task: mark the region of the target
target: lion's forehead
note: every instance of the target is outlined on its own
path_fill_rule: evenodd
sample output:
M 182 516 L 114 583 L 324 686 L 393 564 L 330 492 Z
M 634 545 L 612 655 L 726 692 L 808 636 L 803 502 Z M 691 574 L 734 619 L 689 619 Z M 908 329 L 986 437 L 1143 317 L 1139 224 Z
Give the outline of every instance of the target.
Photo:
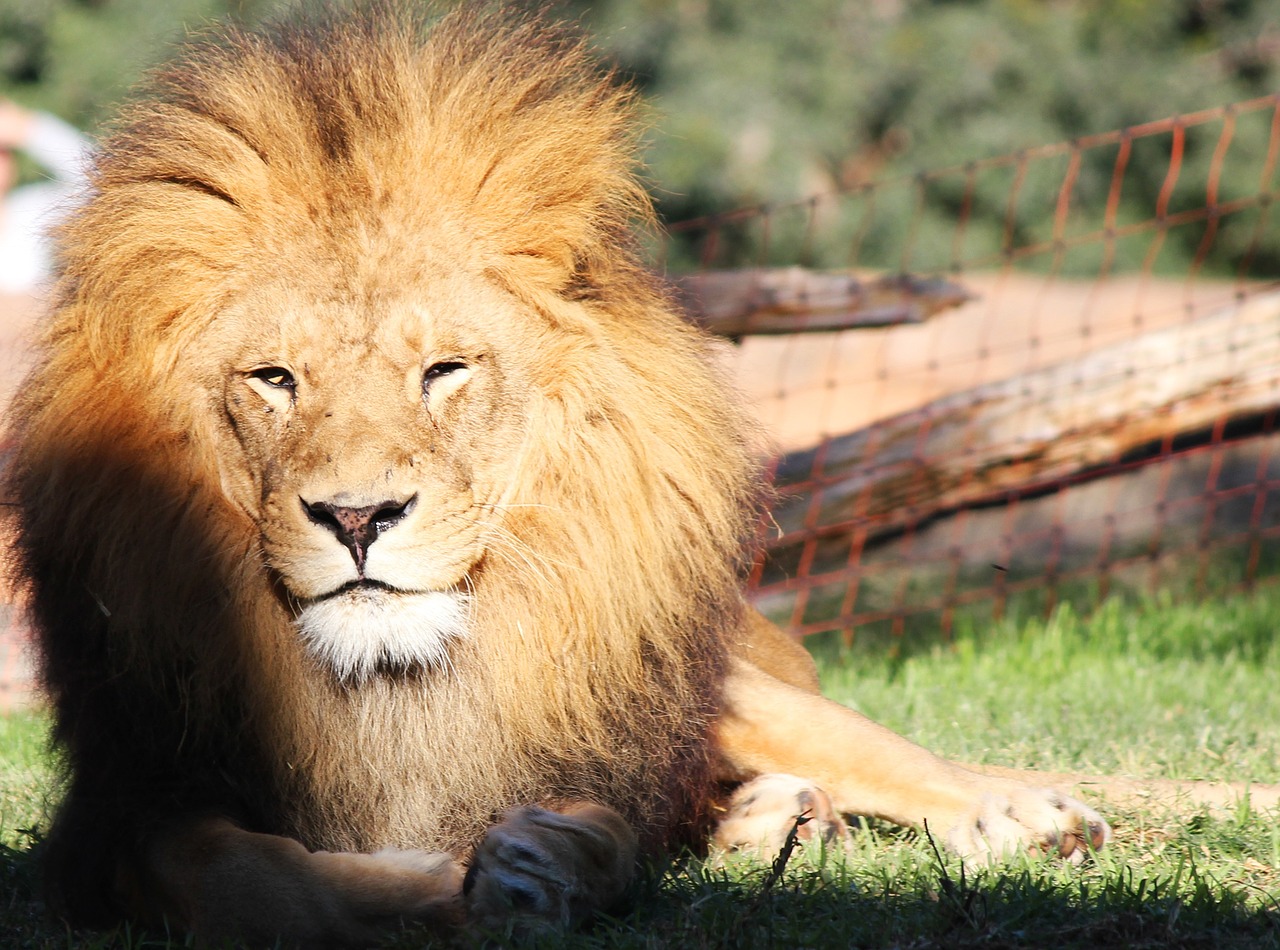
M 219 330 L 230 339 L 222 351 L 237 370 L 275 361 L 290 362 L 289 369 L 318 383 L 362 391 L 374 386 L 420 385 L 418 375 L 434 361 L 453 359 L 482 359 L 509 369 L 525 364 L 538 344 L 546 325 L 518 301 L 480 276 L 460 275 L 408 282 L 394 294 L 354 286 L 310 288 L 279 279 L 252 289 L 226 307 Z

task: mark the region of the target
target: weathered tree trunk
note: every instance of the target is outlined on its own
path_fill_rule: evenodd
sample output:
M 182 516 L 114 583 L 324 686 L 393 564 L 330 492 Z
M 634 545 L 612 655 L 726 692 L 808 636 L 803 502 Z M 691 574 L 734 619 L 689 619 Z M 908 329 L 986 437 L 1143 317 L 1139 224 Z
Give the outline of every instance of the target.
M 1280 293 L 1272 291 L 1201 319 L 1093 352 L 1081 358 L 939 399 L 925 406 L 782 458 L 776 476 L 783 497 L 773 513 L 781 532 L 766 545 L 770 553 L 784 560 L 808 539 L 843 536 L 856 529 L 870 540 L 945 511 L 1045 484 L 1114 461 L 1130 453 L 1239 418 L 1261 414 L 1280 406 Z M 822 572 L 822 549 L 810 571 Z

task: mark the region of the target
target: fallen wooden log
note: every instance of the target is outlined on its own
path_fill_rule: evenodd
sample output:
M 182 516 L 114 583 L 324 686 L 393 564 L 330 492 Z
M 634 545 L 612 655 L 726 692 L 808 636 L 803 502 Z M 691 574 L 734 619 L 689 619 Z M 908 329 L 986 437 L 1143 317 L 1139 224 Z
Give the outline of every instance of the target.
M 813 271 L 798 267 L 701 272 L 674 278 L 681 302 L 692 320 L 712 332 L 732 338 L 755 335 L 826 331 L 922 322 L 940 312 L 973 299 L 972 295 L 958 284 L 941 279 L 896 274 L 866 280 L 847 273 Z
M 1280 293 L 1273 290 L 1197 320 L 1092 352 L 1078 359 L 945 397 L 925 406 L 782 458 L 775 478 L 782 496 L 773 513 L 779 530 L 766 545 L 769 556 L 793 564 L 805 542 L 842 537 L 857 529 L 868 542 L 946 511 L 999 498 L 1009 491 L 1027 491 L 1123 458 L 1126 454 L 1237 418 L 1253 416 L 1280 406 Z M 808 560 L 810 573 L 824 572 L 822 545 Z M 833 558 L 847 559 L 848 545 L 830 544 Z

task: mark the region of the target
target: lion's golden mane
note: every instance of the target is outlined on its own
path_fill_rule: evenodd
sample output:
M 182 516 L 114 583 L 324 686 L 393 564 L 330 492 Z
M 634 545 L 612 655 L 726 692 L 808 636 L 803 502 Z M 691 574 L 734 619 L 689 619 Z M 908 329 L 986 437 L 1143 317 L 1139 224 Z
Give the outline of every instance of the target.
M 87 204 L 61 234 L 61 276 L 39 363 L 14 404 L 7 489 L 19 512 L 19 554 L 68 772 L 68 794 L 48 840 L 54 891 L 72 917 L 89 920 L 117 912 L 116 861 L 172 815 L 203 809 L 225 812 L 251 829 L 295 836 L 312 848 L 366 850 L 391 844 L 463 851 L 500 809 L 521 802 L 588 798 L 618 806 L 654 845 L 696 830 L 709 772 L 708 734 L 730 637 L 741 621 L 739 582 L 758 512 L 750 430 L 725 388 L 702 336 L 686 326 L 638 261 L 629 233 L 651 213 L 631 167 L 635 125 L 631 95 L 594 68 L 580 41 L 508 16 L 456 12 L 429 29 L 412 16 L 381 11 L 198 39 L 150 84 L 101 147 Z M 472 578 L 475 631 L 452 647 L 447 666 L 342 683 L 300 649 L 289 597 L 266 564 L 255 524 L 226 499 L 224 482 L 239 475 L 222 401 L 227 342 L 252 338 L 257 326 L 227 306 L 265 277 L 286 275 L 311 292 L 337 278 L 375 298 L 434 254 L 469 261 L 539 318 L 525 338 L 542 366 L 528 452 L 514 467 L 503 533 Z

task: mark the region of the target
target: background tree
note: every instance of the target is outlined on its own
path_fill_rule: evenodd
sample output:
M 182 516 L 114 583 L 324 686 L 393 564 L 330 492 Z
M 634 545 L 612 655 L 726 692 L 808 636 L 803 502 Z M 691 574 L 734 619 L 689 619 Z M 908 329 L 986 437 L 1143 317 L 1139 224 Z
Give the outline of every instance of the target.
M 672 221 L 757 203 L 777 202 L 988 156 L 1280 91 L 1280 23 L 1271 0 L 788 0 L 561 0 L 559 13 L 582 21 L 604 53 L 642 88 L 653 108 L 647 172 L 663 215 Z M 52 110 L 94 131 L 137 79 L 185 31 L 229 15 L 251 22 L 288 5 L 280 0 L 0 0 L 0 95 Z M 1130 214 L 1148 214 L 1162 182 L 1166 159 L 1135 154 L 1123 197 Z M 1005 213 L 1006 191 L 996 181 L 974 195 L 969 216 L 977 240 L 995 241 Z M 922 240 L 950 231 L 959 196 L 940 186 L 916 223 Z M 1185 177 L 1203 181 L 1214 142 L 1189 136 Z M 1083 198 L 1109 187 L 1110 166 L 1102 161 L 1084 169 L 1078 187 Z M 1266 128 L 1240 129 L 1234 148 L 1242 154 L 1266 155 Z M 1185 268 L 1195 247 L 1175 246 L 1161 257 L 1163 269 Z M 1275 237 L 1255 264 L 1280 272 L 1280 237 Z M 801 250 L 783 241 L 774 248 L 780 263 Z M 1231 267 L 1231 242 L 1223 241 L 1221 268 Z M 902 236 L 885 232 L 877 243 L 889 248 Z M 1246 187 L 1245 181 L 1227 179 L 1223 188 Z M 837 253 L 815 263 L 842 263 Z

